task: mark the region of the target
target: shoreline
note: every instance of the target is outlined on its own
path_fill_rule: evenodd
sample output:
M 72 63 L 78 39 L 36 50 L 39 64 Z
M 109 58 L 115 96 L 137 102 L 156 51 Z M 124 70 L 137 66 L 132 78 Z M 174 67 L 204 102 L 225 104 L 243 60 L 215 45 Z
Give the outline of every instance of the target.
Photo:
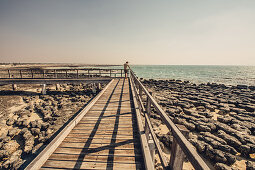
M 155 98 L 158 103 L 169 116 L 174 123 L 182 124 L 191 131 L 189 140 L 194 146 L 202 157 L 207 158 L 206 160 L 209 164 L 211 169 L 226 169 L 230 168 L 239 169 L 251 168 L 255 167 L 255 89 L 248 86 L 228 86 L 223 84 L 209 83 L 196 84 L 188 81 L 170 79 L 166 80 L 141 79 L 146 88 L 154 93 Z M 10 145 L 3 147 L 6 149 L 12 149 L 11 154 L 4 153 L 6 158 L 22 156 L 23 161 L 36 154 L 36 150 L 45 144 L 37 142 L 40 137 L 47 139 L 63 125 L 61 123 L 53 129 L 48 121 L 59 118 L 63 122 L 67 121 L 70 117 L 62 116 L 69 112 L 69 116 L 75 114 L 75 111 L 63 109 L 63 113 L 57 111 L 53 113 L 60 114 L 47 118 L 46 114 L 40 113 L 40 107 L 45 107 L 53 110 L 54 100 L 62 101 L 68 95 L 75 97 L 71 100 L 75 100 L 77 95 L 87 95 L 87 93 L 80 93 L 80 89 L 90 88 L 82 85 L 61 85 L 60 91 L 55 91 L 53 86 L 49 87 L 49 95 L 40 97 L 36 84 L 28 87 L 21 85 L 20 90 L 26 92 L 14 96 L 15 98 L 8 104 L 15 104 L 13 106 L 6 104 L 5 110 L 0 110 L 1 114 L 12 118 L 3 120 L 3 116 L 1 115 L 0 119 L 8 128 L 1 127 L 1 133 L 9 139 L 1 138 L 0 145 L 4 146 L 12 141 Z M 173 140 L 171 136 L 157 114 L 152 112 L 151 117 L 152 123 L 167 159 L 170 157 L 169 149 Z M 0 86 L 2 95 L 0 102 L 2 102 L 12 95 L 7 93 L 12 89 L 10 85 Z M 1 157 L 1 164 L 8 167 L 20 165 L 22 160 L 17 159 L 13 162 L 8 162 L 4 161 Z M 90 99 L 82 101 L 77 100 L 77 107 L 72 108 L 78 108 Z M 190 162 L 184 162 L 184 169 L 192 169 Z M 158 157 L 155 164 L 157 169 L 161 169 Z M 48 122 L 47 127 L 42 130 L 45 122 Z M 62 106 L 67 104 L 64 100 Z M 29 138 L 35 139 L 33 143 Z M 43 120 L 43 122 L 38 121 L 36 120 Z M 64 93 L 71 93 L 69 95 Z M 25 116 L 31 114 L 29 117 Z
M 153 92 L 156 100 L 163 109 L 168 115 L 174 123 L 183 125 L 190 130 L 190 136 L 189 140 L 201 155 L 211 164 L 211 168 L 220 169 L 236 169 L 255 168 L 255 89 L 250 89 L 245 86 L 227 86 L 220 84 L 203 83 L 198 85 L 187 81 L 175 80 L 167 80 L 143 79 L 142 83 L 148 88 L 148 90 Z M 154 126 L 157 130 L 157 135 L 160 141 L 166 148 L 172 143 L 172 138 L 158 127 L 163 126 L 158 115 L 155 113 L 150 117 L 155 121 Z

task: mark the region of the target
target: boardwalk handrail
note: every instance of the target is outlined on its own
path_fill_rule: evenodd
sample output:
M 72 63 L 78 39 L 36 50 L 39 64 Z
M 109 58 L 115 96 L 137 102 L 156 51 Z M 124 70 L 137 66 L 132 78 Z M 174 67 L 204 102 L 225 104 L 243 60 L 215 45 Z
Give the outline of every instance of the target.
M 140 108 L 143 112 L 145 116 L 145 131 L 148 130 L 151 132 L 153 141 L 155 142 L 162 164 L 163 168 L 169 168 L 176 169 L 173 167 L 168 167 L 163 155 L 162 156 L 162 151 L 153 131 L 150 121 L 150 106 L 152 105 L 163 121 L 169 130 L 170 131 L 172 131 L 172 135 L 179 145 L 184 153 L 195 169 L 207 170 L 208 169 L 209 170 L 209 168 L 202 158 L 199 155 L 192 145 L 185 137 L 178 128 L 167 115 L 159 105 L 148 91 L 144 86 L 138 79 L 132 70 L 130 70 L 130 76 L 131 80 L 134 85 L 136 94 L 136 96 L 140 102 L 139 101 Z M 146 109 L 143 105 L 142 98 L 143 93 L 146 95 L 147 99 Z M 171 159 L 175 159 L 172 156 Z
M 66 78 L 73 79 L 91 77 L 124 77 L 124 69 L 101 68 L 78 68 L 58 69 L 45 69 L 41 68 L 21 69 L 13 68 L 11 69 L 0 69 L 0 79 L 11 79 L 15 78 L 22 79 L 30 79 L 39 78 L 43 79 L 46 78 L 57 79 L 55 78 L 62 79 Z

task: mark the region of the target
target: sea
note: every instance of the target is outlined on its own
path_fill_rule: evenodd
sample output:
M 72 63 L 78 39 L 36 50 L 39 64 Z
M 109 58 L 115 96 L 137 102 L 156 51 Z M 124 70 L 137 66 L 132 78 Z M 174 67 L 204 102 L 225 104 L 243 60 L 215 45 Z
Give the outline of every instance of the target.
M 231 85 L 244 85 L 255 86 L 255 66 L 233 66 L 211 65 L 130 65 L 131 68 L 136 74 L 139 78 L 150 79 L 173 79 L 185 81 L 189 81 L 196 84 L 205 83 L 209 83 L 207 82 L 213 83 Z M 123 68 L 118 66 L 113 67 L 116 68 Z

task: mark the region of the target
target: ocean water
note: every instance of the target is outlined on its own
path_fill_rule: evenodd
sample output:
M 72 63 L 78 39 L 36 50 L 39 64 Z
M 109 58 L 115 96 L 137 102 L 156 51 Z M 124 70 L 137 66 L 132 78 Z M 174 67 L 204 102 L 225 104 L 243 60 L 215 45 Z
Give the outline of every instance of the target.
M 135 72 L 138 77 L 148 79 L 173 79 L 186 80 L 190 81 L 194 83 L 203 83 L 212 82 L 220 84 L 232 85 L 236 85 L 240 84 L 245 85 L 251 85 L 255 86 L 255 66 L 223 66 L 201 65 L 130 65 L 131 69 Z

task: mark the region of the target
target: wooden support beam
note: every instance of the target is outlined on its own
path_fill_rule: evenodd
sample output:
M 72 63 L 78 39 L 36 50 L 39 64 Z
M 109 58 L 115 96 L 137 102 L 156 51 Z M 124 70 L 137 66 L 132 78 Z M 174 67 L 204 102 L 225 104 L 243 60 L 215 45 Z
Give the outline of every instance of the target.
M 56 90 L 59 91 L 60 89 L 60 84 L 56 84 Z
M 20 70 L 20 78 L 22 78 L 22 70 Z
M 150 122 L 151 107 L 151 102 L 149 98 L 147 96 L 146 107 L 146 113 L 148 116 Z M 149 127 L 147 121 L 145 121 L 145 133 L 148 140 L 149 140 L 149 136 L 150 132 Z M 149 93 L 152 95 L 152 92 Z
M 10 70 L 8 70 L 8 73 L 10 79 L 11 77 Z
M 47 91 L 46 90 L 46 84 L 43 84 L 42 87 L 42 94 L 45 95 L 46 95 Z
M 173 138 L 173 141 L 171 149 L 171 155 L 170 159 L 169 166 L 172 170 L 181 170 L 183 168 L 183 164 L 185 157 L 185 155 L 180 146 L 176 140 L 177 139 Z M 183 125 L 180 125 L 178 124 L 176 125 L 186 138 L 188 138 L 189 134 L 189 130 Z
M 142 100 L 143 98 L 142 97 L 143 91 L 141 86 L 139 84 L 139 95 Z
M 31 77 L 34 78 L 33 71 L 32 69 L 31 72 Z
M 54 78 L 58 77 L 57 76 L 56 73 L 56 69 L 54 69 Z
M 17 84 L 12 84 L 12 88 L 14 92 L 15 91 L 17 90 Z

